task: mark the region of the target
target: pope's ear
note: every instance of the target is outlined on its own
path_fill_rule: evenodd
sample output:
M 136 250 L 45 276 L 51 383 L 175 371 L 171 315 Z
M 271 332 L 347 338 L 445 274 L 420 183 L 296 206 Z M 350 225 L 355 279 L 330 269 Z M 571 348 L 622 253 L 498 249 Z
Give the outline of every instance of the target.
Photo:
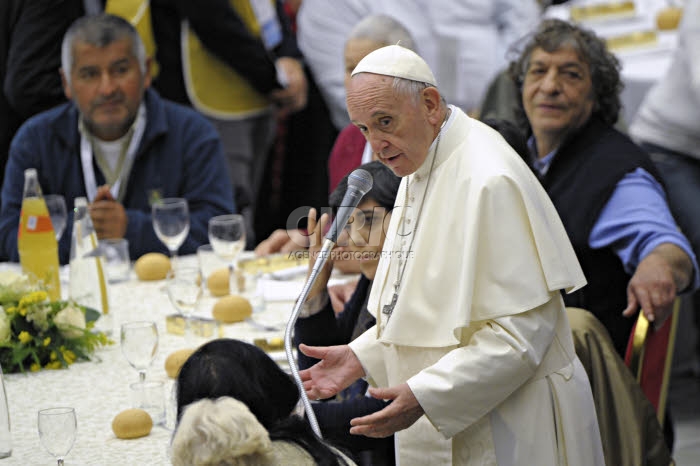
M 68 100 L 72 100 L 72 92 L 71 92 L 69 84 L 68 84 L 64 70 L 61 68 L 59 68 L 59 73 L 61 77 L 62 86 L 63 88 L 64 94 Z
M 422 98 L 423 104 L 427 111 L 428 117 L 431 123 L 436 124 L 441 123 L 440 118 L 440 110 L 441 96 L 437 88 L 431 86 L 424 89 L 422 93 Z

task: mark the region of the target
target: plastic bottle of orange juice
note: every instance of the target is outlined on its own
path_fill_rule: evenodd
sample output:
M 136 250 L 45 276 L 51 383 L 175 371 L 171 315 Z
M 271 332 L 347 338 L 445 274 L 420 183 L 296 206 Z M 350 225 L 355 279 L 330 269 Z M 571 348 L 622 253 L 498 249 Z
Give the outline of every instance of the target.
M 61 296 L 59 273 L 58 246 L 46 204 L 43 198 L 36 169 L 31 168 L 24 170 L 25 181 L 18 233 L 18 249 L 23 272 L 29 276 L 30 280 L 43 283 L 51 300 L 59 300 Z

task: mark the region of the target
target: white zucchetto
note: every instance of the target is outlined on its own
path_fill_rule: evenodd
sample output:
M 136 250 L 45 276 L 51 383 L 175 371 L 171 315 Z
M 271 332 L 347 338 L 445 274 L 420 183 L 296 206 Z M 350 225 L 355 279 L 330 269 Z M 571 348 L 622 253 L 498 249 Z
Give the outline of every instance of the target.
M 383 47 L 372 52 L 365 56 L 358 64 L 352 72 L 351 76 L 364 72 L 401 78 L 426 83 L 431 85 L 437 87 L 437 82 L 431 70 L 425 61 L 418 55 L 414 52 L 398 45 L 391 45 Z

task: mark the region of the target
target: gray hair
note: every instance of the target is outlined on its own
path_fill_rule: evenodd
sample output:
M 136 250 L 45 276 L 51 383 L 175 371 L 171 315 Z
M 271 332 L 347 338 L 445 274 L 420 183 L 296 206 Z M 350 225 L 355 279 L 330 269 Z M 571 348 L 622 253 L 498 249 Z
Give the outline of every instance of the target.
M 385 45 L 400 45 L 405 48 L 415 51 L 415 42 L 407 28 L 397 20 L 389 16 L 380 14 L 367 16 L 355 25 L 349 34 L 346 43 L 351 40 L 362 39 L 370 40 Z
M 144 45 L 136 29 L 127 21 L 120 17 L 108 14 L 101 14 L 93 16 L 85 16 L 78 19 L 70 26 L 64 36 L 61 49 L 61 64 L 66 81 L 70 85 L 70 78 L 73 62 L 73 48 L 76 42 L 80 42 L 98 47 L 105 47 L 121 39 L 130 38 L 133 56 L 137 58 L 142 74 L 146 73 L 146 53 Z
M 429 83 L 421 82 L 399 77 L 394 77 L 392 86 L 393 91 L 396 95 L 410 97 L 415 105 L 419 104 L 422 93 L 426 88 L 433 87 L 439 90 L 437 87 Z M 441 105 L 446 105 L 446 100 L 440 93 L 441 101 Z

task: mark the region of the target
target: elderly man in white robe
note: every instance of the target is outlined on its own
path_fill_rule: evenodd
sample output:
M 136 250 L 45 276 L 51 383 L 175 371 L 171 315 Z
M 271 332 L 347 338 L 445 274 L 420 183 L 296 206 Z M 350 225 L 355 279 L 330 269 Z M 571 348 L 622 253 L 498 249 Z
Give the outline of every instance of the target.
M 328 398 L 360 377 L 368 377 L 371 397 L 394 401 L 381 411 L 352 420 L 350 433 L 381 437 L 395 433 L 399 465 L 604 465 L 604 460 L 590 386 L 585 371 L 576 357 L 560 290 L 572 292 L 586 283 L 564 228 L 547 195 L 524 162 L 498 133 L 444 102 L 430 68 L 418 55 L 399 46 L 389 46 L 368 54 L 355 68 L 346 99 L 351 120 L 364 134 L 378 158 L 402 179 L 368 306 L 378 323 L 349 345 L 326 347 L 299 347 L 307 355 L 322 360 L 301 374 L 307 394 L 313 399 Z

